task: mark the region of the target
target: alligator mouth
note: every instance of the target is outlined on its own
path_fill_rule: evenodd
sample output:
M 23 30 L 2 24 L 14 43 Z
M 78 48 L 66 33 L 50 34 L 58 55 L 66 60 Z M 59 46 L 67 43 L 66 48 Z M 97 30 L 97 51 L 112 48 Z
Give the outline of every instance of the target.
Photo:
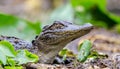
M 80 27 L 80 30 L 79 30 L 75 33 L 77 36 L 72 35 L 74 36 L 70 35 L 73 37 L 75 37 L 70 40 L 73 41 L 78 38 L 82 36 L 83 36 L 88 33 L 94 28 L 92 24 L 87 23 L 87 24 L 84 25 Z

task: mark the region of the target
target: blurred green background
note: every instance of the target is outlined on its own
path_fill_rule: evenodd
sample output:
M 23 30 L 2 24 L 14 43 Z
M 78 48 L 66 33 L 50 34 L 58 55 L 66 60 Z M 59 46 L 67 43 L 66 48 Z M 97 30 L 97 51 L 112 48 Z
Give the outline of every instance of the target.
M 0 0 L 0 35 L 15 36 L 21 38 L 25 40 L 31 41 L 34 37 L 40 33 L 42 29 L 41 29 L 44 25 L 53 23 L 53 21 L 58 20 L 62 20 L 75 23 L 76 24 L 81 25 L 87 23 L 91 23 L 97 28 L 102 28 L 114 31 L 118 33 L 120 33 L 120 10 L 119 5 L 120 7 L 120 1 L 118 0 Z

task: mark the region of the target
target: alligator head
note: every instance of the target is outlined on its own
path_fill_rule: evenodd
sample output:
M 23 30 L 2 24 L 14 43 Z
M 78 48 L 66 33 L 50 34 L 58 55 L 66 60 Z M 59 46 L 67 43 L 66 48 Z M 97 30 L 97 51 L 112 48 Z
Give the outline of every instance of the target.
M 93 27 L 91 24 L 86 24 L 81 26 L 75 25 L 69 22 L 63 21 L 56 21 L 51 25 L 49 25 L 44 27 L 42 32 L 41 33 L 35 40 L 33 44 L 34 45 L 36 45 L 38 47 L 39 51 L 38 53 L 40 54 L 40 62 L 43 63 L 52 63 L 52 62 L 54 58 L 58 53 L 59 51 L 63 49 L 66 45 L 67 44 L 75 39 L 76 39 L 90 32 Z

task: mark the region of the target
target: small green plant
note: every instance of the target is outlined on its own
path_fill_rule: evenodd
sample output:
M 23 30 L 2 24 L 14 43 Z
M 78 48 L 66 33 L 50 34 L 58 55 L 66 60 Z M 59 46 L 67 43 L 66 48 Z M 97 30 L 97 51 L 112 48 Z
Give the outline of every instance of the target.
M 79 62 L 84 62 L 88 59 L 94 58 L 92 59 L 101 58 L 106 58 L 107 56 L 108 55 L 98 53 L 96 50 L 91 49 L 92 47 L 92 43 L 88 40 L 86 40 L 82 42 L 78 47 L 78 54 L 74 54 L 73 52 L 66 49 L 61 50 L 59 53 L 59 55 L 63 57 L 63 60 L 66 60 L 68 56 L 69 57 L 75 57 L 75 61 L 74 59 L 75 63 L 78 59 Z
M 86 40 L 78 46 L 78 51 L 77 60 L 81 62 L 84 62 L 88 59 L 92 58 L 93 59 L 102 58 L 106 58 L 107 56 L 108 55 L 98 53 L 96 50 L 90 48 L 92 48 L 92 43 L 88 40 Z
M 82 42 L 78 48 L 78 52 L 79 50 L 77 57 L 78 61 L 83 62 L 85 61 L 90 54 L 91 48 L 92 48 L 92 44 L 89 40 L 85 40 L 83 43 Z
M 72 52 L 66 49 L 61 50 L 59 53 L 60 56 L 63 56 L 63 60 L 66 60 L 66 57 L 70 57 L 69 55 L 73 56 L 72 57 L 76 57 L 77 60 L 81 62 L 84 62 L 88 57 L 90 55 L 92 44 L 89 40 L 85 40 L 84 42 L 79 45 L 78 50 L 78 54 L 76 56 L 74 53 L 70 53 Z
M 16 66 L 17 68 L 18 69 L 22 69 L 21 65 L 24 64 L 28 63 L 29 62 L 37 62 L 39 59 L 37 55 L 33 54 L 30 52 L 26 50 L 17 50 L 16 52 L 13 46 L 10 42 L 6 41 L 0 41 L 0 63 L 3 67 L 4 66 L 5 69 L 10 69 L 11 66 L 13 68 L 11 69 L 15 69 Z
M 71 51 L 67 49 L 64 49 L 59 52 L 59 56 L 63 56 L 63 60 L 66 60 L 67 57 L 75 57 L 76 55 Z

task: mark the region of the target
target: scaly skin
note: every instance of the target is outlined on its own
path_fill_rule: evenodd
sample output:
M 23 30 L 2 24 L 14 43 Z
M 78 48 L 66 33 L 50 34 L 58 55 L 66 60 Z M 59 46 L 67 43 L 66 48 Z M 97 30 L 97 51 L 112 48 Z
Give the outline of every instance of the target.
M 40 62 L 43 63 L 51 63 L 56 55 L 57 55 L 59 51 L 63 49 L 66 45 L 67 44 L 75 39 L 80 37 L 90 32 L 93 27 L 91 24 L 86 24 L 82 26 L 74 25 L 71 23 L 64 21 L 55 21 L 52 25 L 48 26 L 45 26 L 43 29 L 43 30 L 39 36 L 33 41 L 33 45 L 38 47 L 39 51 L 38 53 L 40 54 Z
M 75 39 L 76 39 L 90 32 L 93 27 L 91 24 L 86 24 L 82 26 L 74 25 L 71 23 L 64 21 L 56 21 L 51 25 L 49 26 L 45 26 L 43 29 L 43 30 L 39 36 L 32 41 L 32 43 L 27 42 L 22 40 L 18 38 L 13 37 L 1 36 L 0 35 L 0 40 L 7 40 L 13 44 L 16 50 L 21 49 L 27 49 L 32 52 L 40 56 L 38 57 L 40 58 L 39 61 L 41 63 L 52 63 L 54 58 L 58 53 L 59 51 L 63 49 L 66 45 L 67 44 Z

